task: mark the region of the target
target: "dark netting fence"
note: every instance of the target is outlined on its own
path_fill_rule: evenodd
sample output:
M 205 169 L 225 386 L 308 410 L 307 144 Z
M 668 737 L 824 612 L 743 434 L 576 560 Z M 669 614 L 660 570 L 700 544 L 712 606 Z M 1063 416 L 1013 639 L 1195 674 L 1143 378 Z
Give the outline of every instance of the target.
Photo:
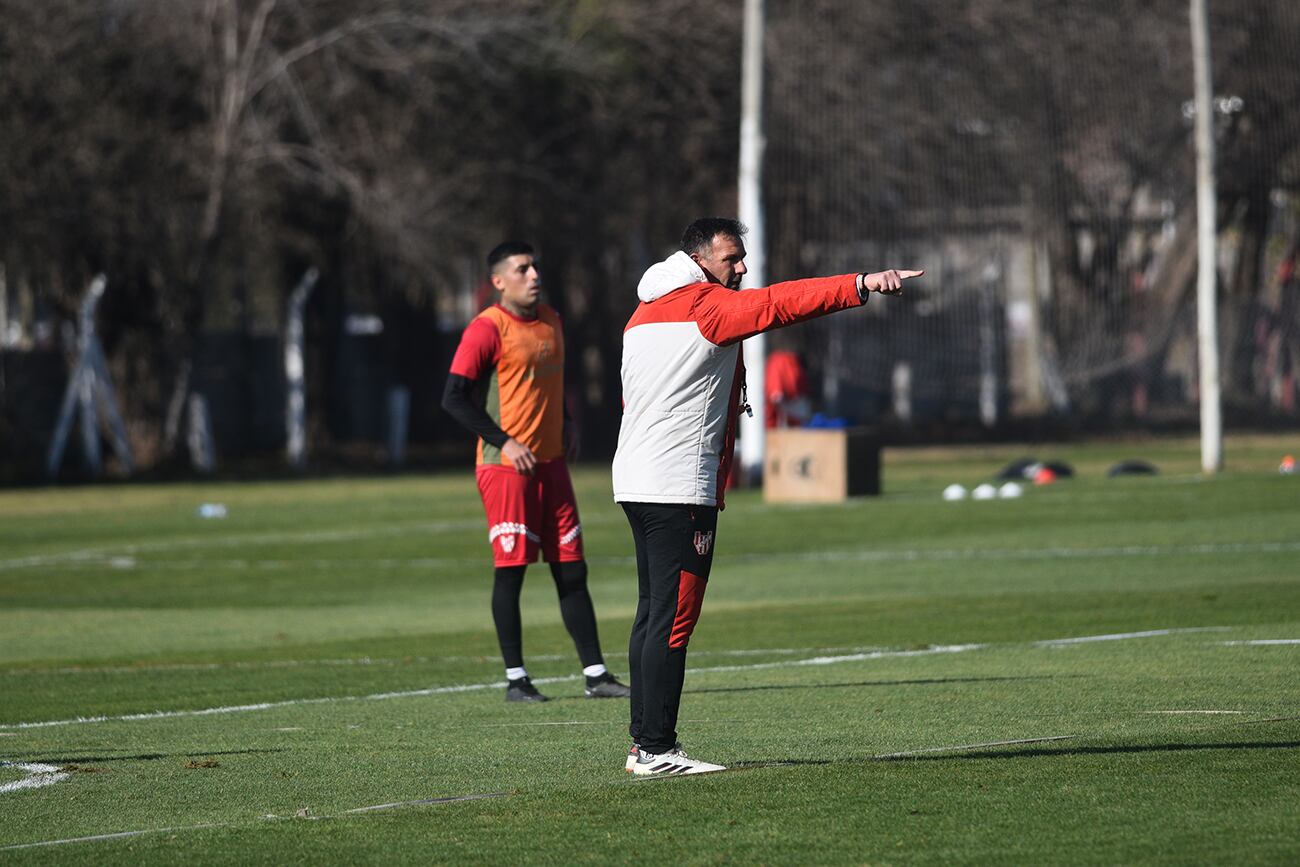
M 977 0 L 908 4 L 870 0 L 801 0 L 767 3 L 767 164 L 765 180 L 769 280 L 880 267 L 925 267 L 928 275 L 901 299 L 881 299 L 856 312 L 799 326 L 783 338 L 800 346 L 821 389 L 822 410 L 858 422 L 951 423 L 997 428 L 1020 418 L 1059 416 L 1081 424 L 1132 426 L 1194 422 L 1197 416 L 1195 187 L 1192 130 L 1193 65 L 1187 0 Z M 1300 358 L 1300 5 L 1290 0 L 1243 0 L 1210 4 L 1218 158 L 1220 330 L 1224 410 L 1230 424 L 1296 419 Z

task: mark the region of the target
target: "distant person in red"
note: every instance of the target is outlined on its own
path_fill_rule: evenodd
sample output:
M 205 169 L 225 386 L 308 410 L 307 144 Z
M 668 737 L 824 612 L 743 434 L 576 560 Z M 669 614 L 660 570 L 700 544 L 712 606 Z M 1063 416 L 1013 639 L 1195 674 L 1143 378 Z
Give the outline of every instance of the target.
M 811 416 L 811 403 L 809 399 L 809 389 L 804 367 L 798 354 L 789 348 L 777 347 L 767 356 L 764 378 L 765 404 L 765 425 L 767 429 L 804 426 Z
M 616 680 L 604 665 L 590 593 L 577 505 L 566 462 L 577 454 L 576 430 L 566 417 L 564 402 L 564 338 L 558 313 L 540 301 L 541 283 L 531 245 L 507 241 L 493 249 L 487 262 L 497 300 L 466 327 L 451 366 L 441 406 L 462 425 L 478 436 L 476 477 L 487 520 L 495 566 L 492 612 L 507 675 L 506 701 L 547 701 L 530 680 L 523 661 L 519 599 L 526 569 L 541 553 L 550 566 L 558 595 L 563 621 L 575 644 L 586 680 L 585 695 L 590 698 L 627 697 L 630 689 Z
M 803 365 L 797 352 L 779 346 L 766 357 L 764 383 L 765 400 L 764 423 L 766 429 L 800 427 L 807 423 L 812 415 L 808 384 Z M 738 488 L 740 481 L 740 462 L 733 462 L 726 478 L 726 490 Z

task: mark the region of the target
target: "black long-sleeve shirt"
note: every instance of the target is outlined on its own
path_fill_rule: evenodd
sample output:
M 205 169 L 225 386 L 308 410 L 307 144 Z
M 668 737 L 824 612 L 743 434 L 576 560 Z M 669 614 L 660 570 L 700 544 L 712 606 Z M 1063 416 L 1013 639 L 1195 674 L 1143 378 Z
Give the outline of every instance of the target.
M 509 436 L 491 417 L 484 408 L 477 382 L 466 377 L 449 373 L 442 399 L 442 408 L 465 428 L 498 449 L 503 447 Z

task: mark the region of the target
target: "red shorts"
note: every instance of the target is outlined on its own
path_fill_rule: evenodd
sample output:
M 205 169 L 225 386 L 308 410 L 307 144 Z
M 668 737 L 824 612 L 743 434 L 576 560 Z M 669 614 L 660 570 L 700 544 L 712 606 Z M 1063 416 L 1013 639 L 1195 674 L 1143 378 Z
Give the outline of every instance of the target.
M 478 465 L 476 476 L 489 527 L 489 541 L 493 549 L 495 565 L 499 567 L 529 564 L 536 561 L 540 550 L 546 562 L 572 562 L 584 559 L 582 536 L 575 496 L 565 460 L 558 459 L 539 463 L 530 477 L 507 465 Z

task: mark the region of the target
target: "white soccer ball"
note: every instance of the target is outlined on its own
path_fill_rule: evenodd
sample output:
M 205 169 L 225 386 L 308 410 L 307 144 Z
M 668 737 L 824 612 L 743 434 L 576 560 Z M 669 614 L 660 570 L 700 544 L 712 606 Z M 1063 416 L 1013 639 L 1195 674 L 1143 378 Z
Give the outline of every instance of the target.
M 1019 498 L 1023 493 L 1023 488 L 1019 483 L 1009 481 L 1002 485 L 998 492 L 1000 497 L 1005 498 Z
M 967 495 L 967 491 L 962 485 L 954 483 L 945 488 L 942 495 L 945 501 L 957 501 L 965 499 Z
M 978 486 L 972 491 L 973 498 L 977 500 L 986 500 L 995 498 L 997 495 L 997 489 L 991 484 L 986 483 Z

